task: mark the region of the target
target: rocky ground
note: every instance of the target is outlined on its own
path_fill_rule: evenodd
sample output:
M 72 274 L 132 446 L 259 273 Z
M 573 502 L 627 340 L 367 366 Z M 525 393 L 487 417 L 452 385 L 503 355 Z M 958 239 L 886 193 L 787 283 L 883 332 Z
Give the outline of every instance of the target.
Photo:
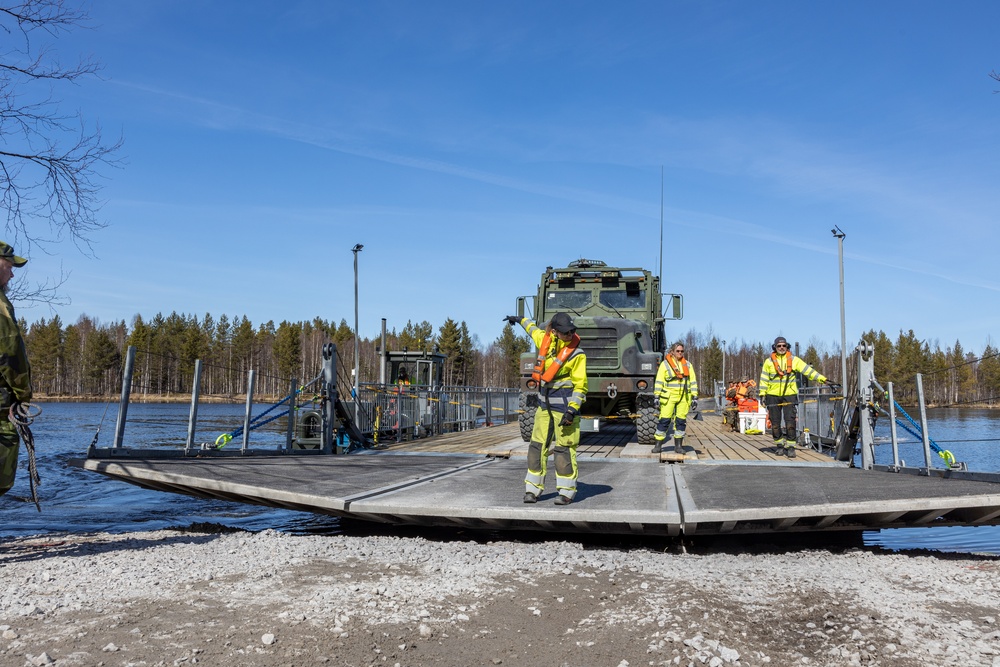
M 741 540 L 707 545 L 593 540 L 426 534 L 379 534 L 296 536 L 269 531 L 253 534 L 206 526 L 187 530 L 14 539 L 0 542 L 0 665 L 324 665 L 367 666 L 468 665 L 539 666 L 740 665 L 925 665 L 1000 666 L 1000 560 L 982 556 L 888 554 L 862 548 L 812 549 L 791 543 L 763 547 Z

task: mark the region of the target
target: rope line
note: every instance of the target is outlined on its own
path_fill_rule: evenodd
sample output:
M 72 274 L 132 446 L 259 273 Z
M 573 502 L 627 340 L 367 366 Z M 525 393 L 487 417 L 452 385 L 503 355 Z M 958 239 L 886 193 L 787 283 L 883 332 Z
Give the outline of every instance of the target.
M 303 391 L 306 386 L 302 386 L 263 412 L 250 419 L 249 430 L 254 430 L 274 421 L 290 413 L 290 409 L 286 410 L 271 417 L 265 420 L 259 422 L 263 417 L 284 404 L 288 402 L 295 396 Z M 215 444 L 217 449 L 221 449 L 236 437 L 244 433 L 244 426 L 241 425 L 232 431 L 227 433 L 222 434 L 216 439 Z
M 923 434 L 921 428 L 912 418 L 897 402 L 893 401 L 894 404 L 899 413 L 909 421 L 913 428 L 911 428 L 897 418 L 896 421 L 902 428 L 915 437 L 923 441 Z M 932 449 L 942 458 L 949 469 L 952 468 L 956 461 L 954 455 L 948 450 L 941 448 L 928 434 L 927 439 Z
M 37 469 L 33 434 L 30 427 L 34 420 L 41 412 L 41 407 L 30 403 L 15 403 L 10 407 L 8 415 L 11 422 L 15 427 L 17 433 L 25 445 L 28 455 L 28 466 L 31 497 L 39 513 L 41 511 L 37 487 L 42 483 Z

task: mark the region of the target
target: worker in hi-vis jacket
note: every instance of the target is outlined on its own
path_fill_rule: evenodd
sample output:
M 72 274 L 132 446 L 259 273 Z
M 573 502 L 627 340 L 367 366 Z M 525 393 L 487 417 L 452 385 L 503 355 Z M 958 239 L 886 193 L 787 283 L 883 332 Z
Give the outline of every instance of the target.
M 798 385 L 797 378 L 799 373 L 810 380 L 826 383 L 827 379 L 799 357 L 793 355 L 785 338 L 778 336 L 772 346 L 772 353 L 763 363 L 758 388 L 760 397 L 766 407 L 776 454 L 794 458 L 796 454 L 797 426 L 796 417 L 798 398 Z M 782 420 L 784 420 L 784 430 L 782 430 Z
M 528 453 L 528 467 L 525 483 L 524 503 L 535 503 L 544 489 L 546 466 L 550 445 L 555 442 L 552 448 L 555 463 L 557 496 L 555 504 L 566 505 L 572 502 L 577 492 L 577 448 L 580 438 L 579 411 L 588 391 L 586 360 L 575 325 L 567 313 L 556 313 L 543 331 L 529 318 L 521 319 L 513 315 L 505 318 L 511 325 L 520 323 L 539 349 L 532 377 L 538 384 L 539 404 L 535 413 L 534 422 Z
M 674 449 L 676 453 L 684 453 L 683 442 L 686 431 L 686 422 L 689 411 L 697 409 L 698 384 L 693 366 L 684 356 L 685 348 L 683 343 L 677 342 L 671 348 L 659 365 L 654 384 L 654 394 L 658 397 L 660 410 L 658 423 L 654 436 L 653 453 L 659 453 L 667 437 L 673 436 Z

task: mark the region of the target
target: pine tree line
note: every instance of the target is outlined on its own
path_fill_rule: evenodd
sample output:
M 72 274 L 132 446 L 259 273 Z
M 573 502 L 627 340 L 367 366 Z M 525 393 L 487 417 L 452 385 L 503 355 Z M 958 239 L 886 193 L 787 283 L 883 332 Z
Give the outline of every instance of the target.
M 340 391 L 347 394 L 354 365 L 354 332 L 343 318 L 338 324 L 318 317 L 310 321 L 253 324 L 247 317 L 173 314 L 146 319 L 137 315 L 128 327 L 125 322 L 102 323 L 85 315 L 65 327 L 58 316 L 29 324 L 21 320 L 31 360 L 34 389 L 39 396 L 107 397 L 120 391 L 120 375 L 126 347 L 133 345 L 137 350 L 131 393 L 148 397 L 189 396 L 196 358 L 202 360 L 201 394 L 239 400 L 246 392 L 249 369 L 255 370 L 255 394 L 276 397 L 287 395 L 292 377 L 301 384 L 316 378 L 322 366 L 322 346 L 331 341 L 337 345 Z M 926 400 L 929 405 L 1000 404 L 1000 350 L 988 344 L 980 358 L 965 350 L 959 341 L 943 350 L 937 342 L 921 341 L 911 329 L 892 340 L 882 331 L 869 330 L 862 338 L 874 346 L 876 379 L 884 386 L 893 381 L 897 402 L 911 405 L 916 402 L 915 375 L 922 373 Z M 445 383 L 452 386 L 517 387 L 519 355 L 534 348 L 527 337 L 508 325 L 494 342 L 484 346 L 465 324 L 449 318 L 436 330 L 430 322 L 408 323 L 401 331 L 387 333 L 388 350 L 437 351 L 445 355 Z M 715 381 L 722 379 L 723 345 L 716 333 L 691 330 L 681 338 L 696 369 L 703 394 L 710 394 Z M 742 340 L 725 343 L 726 379 L 757 378 L 764 358 L 771 353 L 770 345 Z M 812 339 L 798 355 L 834 382 L 842 382 L 839 344 L 824 345 Z M 378 381 L 380 336 L 359 339 L 359 374 L 362 381 Z
M 895 400 L 904 406 L 917 404 L 916 374 L 922 374 L 925 401 L 929 406 L 1000 405 L 1000 350 L 987 343 L 981 357 L 967 351 L 957 339 L 953 345 L 942 348 L 938 342 L 919 339 L 913 330 L 901 331 L 893 341 L 884 331 L 871 329 L 860 338 L 874 347 L 874 367 L 876 380 L 884 387 L 892 381 Z M 691 329 L 682 340 L 695 367 L 702 394 L 710 394 L 716 380 L 722 379 L 723 351 L 722 341 L 714 333 L 702 334 Z M 770 344 L 742 341 L 725 344 L 726 380 L 758 379 L 763 360 L 772 353 Z M 839 344 L 824 345 L 813 340 L 799 349 L 798 355 L 833 382 L 843 383 Z M 852 359 L 855 351 L 852 346 L 848 351 L 848 382 L 851 387 L 855 381 Z
M 104 323 L 85 315 L 66 327 L 58 316 L 29 324 L 21 320 L 32 365 L 32 376 L 35 394 L 44 397 L 104 397 L 120 393 L 120 375 L 127 347 L 136 346 L 132 388 L 132 396 L 165 397 L 190 395 L 196 360 L 202 360 L 201 395 L 238 399 L 246 393 L 250 369 L 254 370 L 254 395 L 277 397 L 287 395 L 293 378 L 303 385 L 321 373 L 323 344 L 331 341 L 337 345 L 339 392 L 349 392 L 354 364 L 354 333 L 343 318 L 339 324 L 318 317 L 309 321 L 254 324 L 246 317 L 184 315 L 174 312 L 147 320 L 137 315 L 128 327 L 124 321 Z M 485 349 L 464 323 L 449 318 L 437 330 L 429 322 L 409 323 L 400 331 L 387 332 L 387 350 L 436 351 L 445 355 L 444 376 L 446 386 L 512 387 L 517 385 L 517 356 L 528 349 L 528 340 L 507 331 Z M 381 335 L 358 340 L 360 380 L 371 383 L 378 380 Z

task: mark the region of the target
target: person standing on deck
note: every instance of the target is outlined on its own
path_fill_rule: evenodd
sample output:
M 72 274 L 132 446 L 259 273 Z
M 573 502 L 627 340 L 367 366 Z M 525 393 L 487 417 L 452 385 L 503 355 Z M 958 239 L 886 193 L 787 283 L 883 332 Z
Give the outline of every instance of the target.
M 659 365 L 654 384 L 654 393 L 659 400 L 660 411 L 658 424 L 654 436 L 655 443 L 652 449 L 653 454 L 661 452 L 663 443 L 672 433 L 675 453 L 684 453 L 683 442 L 686 430 L 686 420 L 689 410 L 697 410 L 698 385 L 694 368 L 684 357 L 685 348 L 683 343 L 676 342 Z
M 520 319 L 513 315 L 504 318 L 512 325 L 519 323 L 531 337 L 539 351 L 532 377 L 539 385 L 539 405 L 535 413 L 534 424 L 528 452 L 528 467 L 525 483 L 524 503 L 535 503 L 543 491 L 549 449 L 554 438 L 555 444 L 552 448 L 556 471 L 557 505 L 566 505 L 572 502 L 577 492 L 577 449 L 580 438 L 579 411 L 588 391 L 586 355 L 579 346 L 580 340 L 572 319 L 565 313 L 556 313 L 543 331 L 529 318 Z
M 0 241 L 0 496 L 11 489 L 15 479 L 20 443 L 14 424 L 9 419 L 9 411 L 13 405 L 30 401 L 32 394 L 30 367 L 23 338 L 12 305 L 6 295 L 8 284 L 13 276 L 13 267 L 23 267 L 28 260 L 15 255 L 12 246 Z
M 784 454 L 791 458 L 796 456 L 795 444 L 797 439 L 796 407 L 798 402 L 798 388 L 797 375 L 801 374 L 810 380 L 826 384 L 827 378 L 818 372 L 800 358 L 792 354 L 785 338 L 778 336 L 772 346 L 772 353 L 763 363 L 758 388 L 760 397 L 767 410 L 776 455 Z M 784 419 L 784 431 L 782 431 L 782 419 Z

